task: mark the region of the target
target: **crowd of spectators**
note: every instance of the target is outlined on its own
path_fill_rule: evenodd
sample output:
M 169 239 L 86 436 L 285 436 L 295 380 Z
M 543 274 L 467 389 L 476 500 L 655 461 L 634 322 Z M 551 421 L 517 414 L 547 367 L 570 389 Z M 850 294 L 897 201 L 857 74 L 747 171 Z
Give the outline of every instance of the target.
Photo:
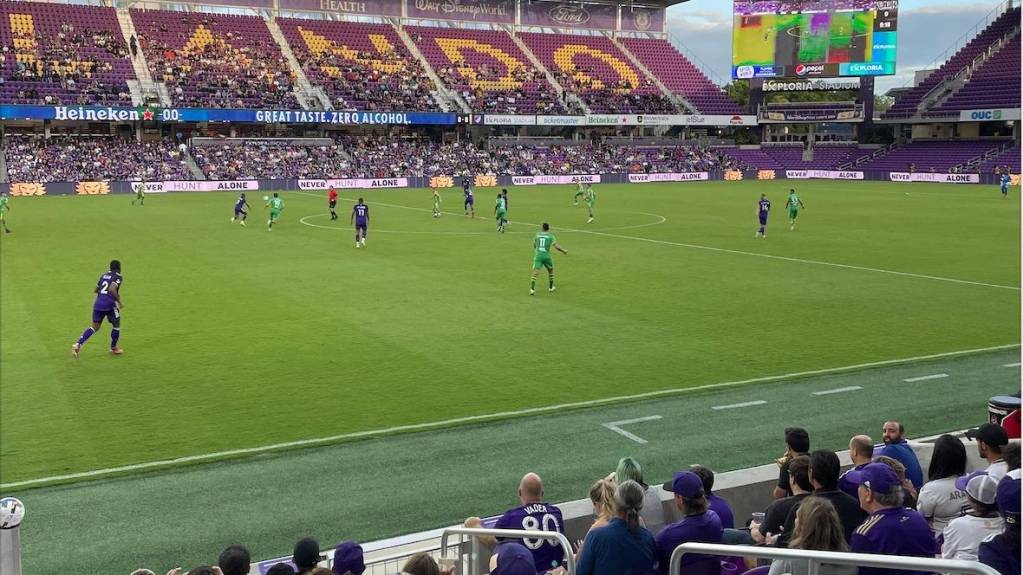
M 546 92 L 535 90 L 527 90 L 527 86 L 549 86 L 543 74 L 532 66 L 519 66 L 510 71 L 510 76 L 520 87 L 506 90 L 482 88 L 482 82 L 496 82 L 506 75 L 507 70 L 489 64 L 480 64 L 474 67 L 463 61 L 447 66 L 441 67 L 436 70 L 438 76 L 447 86 L 460 94 L 474 113 L 511 114 L 557 114 L 562 112 L 562 107 L 553 89 Z
M 111 81 L 114 60 L 129 58 L 128 48 L 122 37 L 107 30 L 92 30 L 64 22 L 54 38 L 48 37 L 38 29 L 18 26 L 12 27 L 13 45 L 4 44 L 1 49 L 5 60 L 15 59 L 14 66 L 0 78 L 0 88 L 10 80 L 15 91 L 13 103 L 47 105 L 130 104 L 131 98 L 126 81 Z M 41 82 L 60 87 L 59 91 L 35 84 Z M 105 55 L 98 59 L 92 54 L 96 50 Z
M 713 492 L 714 471 L 698 464 L 679 471 L 664 485 L 647 485 L 639 461 L 622 457 L 615 471 L 596 480 L 589 491 L 595 521 L 574 549 L 577 575 L 667 575 L 671 554 L 682 543 L 744 544 L 819 551 L 862 553 L 927 558 L 944 557 L 985 563 L 1004 575 L 1020 574 L 1020 448 L 998 424 L 985 424 L 966 435 L 977 443 L 979 455 L 989 463 L 985 469 L 966 474 L 966 448 L 956 436 L 942 435 L 935 444 L 926 482 L 921 474 L 920 498 L 907 505 L 906 491 L 915 489 L 912 477 L 920 466 L 899 422 L 884 423 L 882 444 L 876 445 L 864 434 L 849 440 L 854 467 L 842 474 L 838 454 L 826 449 L 811 450 L 809 433 L 800 427 L 785 429 L 785 454 L 776 462 L 780 473 L 764 512 L 737 526 L 730 502 Z M 518 503 L 493 520 L 469 517 L 463 523 L 469 528 L 530 529 L 566 533 L 562 509 L 546 499 L 543 479 L 532 471 L 521 478 L 515 496 Z M 491 550 L 490 575 L 557 575 L 564 572 L 565 550 L 554 541 L 505 539 L 482 535 L 480 542 Z M 267 575 L 362 575 L 366 568 L 362 547 L 350 540 L 338 545 L 329 562 L 315 539 L 303 538 L 296 543 L 291 559 L 268 568 Z M 759 564 L 752 558 L 692 554 L 682 557 L 682 573 L 709 575 L 746 572 L 761 575 L 809 575 L 810 563 L 799 559 L 780 559 Z M 218 564 L 193 568 L 187 575 L 246 575 L 251 561 L 248 550 L 233 544 L 221 553 Z M 400 573 L 407 575 L 449 575 L 456 567 L 420 552 L 407 560 Z M 820 564 L 814 572 L 824 575 L 916 575 L 908 570 Z M 670 515 L 659 493 L 671 493 Z M 131 575 L 154 575 L 150 570 L 139 570 Z M 180 569 L 172 569 L 167 575 L 185 575 Z
M 607 85 L 603 80 L 599 80 L 600 84 L 596 84 L 592 72 L 580 67 L 572 74 L 559 70 L 552 70 L 556 80 L 568 92 L 576 95 L 595 113 L 625 114 L 630 113 L 644 114 L 655 113 L 669 114 L 678 113 L 678 109 L 667 96 L 660 92 L 651 79 L 644 79 L 641 86 L 634 86 L 623 79 L 619 85 Z
M 9 180 L 13 182 L 97 181 L 110 180 L 186 180 L 193 179 L 181 149 L 168 139 L 141 142 L 117 137 L 86 137 L 56 136 L 46 139 L 40 137 L 7 135 L 4 139 L 3 148 Z
M 666 146 L 646 147 L 593 143 L 593 144 L 557 146 L 529 146 L 519 145 L 498 147 L 493 150 L 498 175 L 548 175 L 582 173 L 651 173 L 709 171 L 721 169 L 732 162 L 730 158 L 711 148 L 702 148 L 691 146 Z
M 310 178 L 337 177 L 339 167 L 348 163 L 341 148 L 335 145 L 294 145 L 287 141 L 251 140 L 239 143 L 192 146 L 191 152 L 196 163 L 209 180 Z
M 249 38 L 239 31 L 226 30 L 216 31 L 218 16 L 211 14 L 181 15 L 181 27 L 171 31 L 163 20 L 149 21 L 139 18 L 134 19 L 141 38 L 140 43 L 155 80 L 165 83 L 175 105 L 188 107 L 294 109 L 300 108 L 293 91 L 295 79 L 287 61 L 272 38 Z
M 431 94 L 436 88 L 418 60 L 394 50 L 375 53 L 359 52 L 352 58 L 347 58 L 338 50 L 324 50 L 318 54 L 303 48 L 294 48 L 295 55 L 307 74 L 326 90 L 335 109 L 341 110 L 400 111 L 437 111 L 438 107 Z

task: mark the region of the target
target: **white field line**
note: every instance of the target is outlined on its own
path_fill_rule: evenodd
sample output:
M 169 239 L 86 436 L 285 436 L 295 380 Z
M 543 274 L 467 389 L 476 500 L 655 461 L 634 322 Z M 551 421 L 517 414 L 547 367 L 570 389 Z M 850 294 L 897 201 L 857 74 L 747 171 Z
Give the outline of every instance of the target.
M 714 389 L 720 389 L 818 375 L 822 375 L 936 359 L 1018 348 L 1020 343 L 1003 345 L 863 363 L 839 367 L 797 372 L 681 388 L 674 388 L 627 395 L 493 413 L 459 417 L 445 420 L 340 434 L 317 438 L 312 438 L 279 443 L 147 462 L 0 484 L 0 489 L 12 489 L 62 481 L 102 477 L 126 472 L 147 470 L 238 456 L 259 454 L 286 449 L 332 443 L 348 440 L 447 427 L 455 425 L 481 422 L 612 404 Z
M 625 425 L 649 421 L 658 420 L 663 417 L 659 415 L 650 416 L 601 424 L 606 428 L 619 434 L 637 443 L 642 444 L 648 443 L 646 440 L 621 428 L 620 426 Z
M 725 410 L 748 407 L 767 404 L 769 402 L 762 400 L 754 400 L 756 401 L 751 401 L 739 403 L 720 406 L 713 406 L 712 409 L 715 410 Z
M 933 380 L 937 379 L 941 379 L 949 377 L 947 373 L 941 373 L 937 374 L 934 374 L 923 376 L 908 378 L 902 380 L 907 383 L 913 383 L 923 381 Z
M 817 396 L 829 395 L 834 394 L 860 390 L 863 389 L 861 386 L 850 386 L 828 390 L 813 392 L 812 395 Z
M 1021 366 L 1021 362 L 1018 362 L 1014 363 L 1004 364 L 1003 367 L 1012 368 Z
M 1021 291 L 1020 287 L 974 281 L 947 277 L 854 265 L 840 263 L 783 256 L 695 244 L 609 233 L 604 231 L 569 228 L 560 228 L 560 230 L 579 233 L 665 245 L 723 253 L 756 257 L 807 264 L 870 272 L 922 279 L 1016 291 Z M 377 202 L 371 202 L 378 205 L 427 212 L 432 210 L 421 208 Z M 306 192 L 293 192 L 320 198 L 319 195 Z M 515 222 L 537 227 L 538 224 L 523 222 Z M 452 212 L 442 212 L 448 214 Z

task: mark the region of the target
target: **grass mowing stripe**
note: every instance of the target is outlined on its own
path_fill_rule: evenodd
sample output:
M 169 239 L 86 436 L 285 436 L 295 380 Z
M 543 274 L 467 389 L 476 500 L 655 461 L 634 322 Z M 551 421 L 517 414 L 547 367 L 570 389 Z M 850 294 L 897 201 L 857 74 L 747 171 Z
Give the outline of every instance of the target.
M 279 443 L 251 448 L 231 450 L 142 463 L 0 484 L 0 489 L 10 489 L 41 486 L 53 483 L 75 480 L 94 479 L 136 471 L 144 471 L 202 462 L 206 462 L 296 448 L 333 443 L 349 440 L 411 432 L 532 415 L 636 401 L 651 398 L 674 395 L 819 375 L 824 375 L 943 358 L 982 353 L 1019 347 L 1019 343 L 864 363 L 825 369 L 805 371 L 690 387 L 669 389 L 607 398 L 456 418 L 419 424 L 415 424 Z M 764 404 L 765 400 L 715 408 L 716 409 Z
M 1022 289 L 1017 286 L 1011 286 L 916 273 L 823 261 L 761 253 L 688 243 L 609 233 L 605 231 L 560 227 L 563 231 L 596 235 L 601 236 L 667 245 L 732 254 L 766 258 L 785 261 L 886 274 L 923 279 L 1017 291 Z M 426 212 L 430 209 L 377 202 L 371 203 L 384 206 Z M 517 221 L 516 223 L 539 227 L 539 224 Z M 307 192 L 295 192 L 308 196 L 319 197 L 318 195 Z M 312 225 L 300 220 L 301 223 L 315 227 L 323 227 Z M 446 214 L 459 215 L 451 212 L 441 212 Z M 650 225 L 656 225 L 663 222 L 658 222 Z

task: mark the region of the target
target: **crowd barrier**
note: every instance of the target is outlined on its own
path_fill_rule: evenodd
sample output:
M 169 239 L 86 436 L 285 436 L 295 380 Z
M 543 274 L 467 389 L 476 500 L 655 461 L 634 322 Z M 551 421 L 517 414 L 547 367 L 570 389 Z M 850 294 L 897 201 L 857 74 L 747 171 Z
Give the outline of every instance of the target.
M 512 176 L 479 175 L 473 176 L 474 188 L 546 185 L 569 185 L 577 183 L 631 183 L 636 184 L 666 182 L 771 180 L 781 179 L 812 180 L 886 181 L 904 183 L 925 182 L 955 184 L 976 184 L 997 185 L 1001 179 L 996 174 L 951 174 L 837 170 L 727 170 L 723 171 L 676 173 L 627 173 Z M 333 187 L 337 189 L 416 188 L 441 188 L 460 187 L 464 178 L 459 176 L 430 176 L 432 177 L 329 179 L 211 180 L 177 181 L 144 181 L 146 193 L 233 191 L 237 192 L 323 190 Z M 71 195 L 100 195 L 133 193 L 137 181 L 82 181 L 37 183 L 29 182 L 0 183 L 0 190 L 16 196 Z M 1020 186 L 1020 175 L 1012 175 L 1012 186 Z

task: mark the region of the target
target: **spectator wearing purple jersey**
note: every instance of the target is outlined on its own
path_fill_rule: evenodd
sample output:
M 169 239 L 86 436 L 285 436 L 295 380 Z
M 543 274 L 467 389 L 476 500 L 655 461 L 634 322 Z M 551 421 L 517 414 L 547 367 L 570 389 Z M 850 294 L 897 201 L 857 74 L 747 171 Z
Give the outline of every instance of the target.
M 882 430 L 884 445 L 879 451 L 875 450 L 874 457 L 888 456 L 902 463 L 906 470 L 906 474 L 917 491 L 923 485 L 923 472 L 915 453 L 904 437 L 905 430 L 903 425 L 896 421 L 888 421 L 884 423 Z
M 498 518 L 494 526 L 498 529 L 528 530 L 533 531 L 538 530 L 564 533 L 564 524 L 561 509 L 544 501 L 544 490 L 541 478 L 535 473 L 530 472 L 523 477 L 518 488 L 518 497 L 521 505 L 508 510 Z M 522 542 L 530 551 L 533 557 L 536 571 L 541 573 L 559 567 L 563 560 L 563 549 L 555 540 L 527 539 Z M 483 527 L 479 517 L 470 517 L 464 523 L 465 527 L 476 528 Z M 498 543 L 497 538 L 484 536 L 479 538 L 482 542 L 492 547 Z
M 655 538 L 659 572 L 663 575 L 668 573 L 670 558 L 675 549 L 685 542 L 721 543 L 723 530 L 719 517 L 709 507 L 700 477 L 691 471 L 683 471 L 675 474 L 673 481 L 664 484 L 663 489 L 673 492 L 676 505 L 683 517 L 681 521 L 666 526 Z M 689 575 L 718 575 L 720 571 L 720 558 L 716 556 L 696 555 L 687 555 L 682 558 L 682 570 Z
M 978 561 L 994 568 L 1004 575 L 1018 575 L 1021 571 L 1021 506 L 1021 474 L 1018 467 L 1010 470 L 998 484 L 996 500 L 999 511 L 1004 521 L 1003 533 L 989 537 L 982 541 L 978 549 Z
M 858 495 L 861 508 L 869 514 L 866 520 L 856 529 L 850 542 L 851 551 L 861 553 L 895 555 L 931 558 L 939 552 L 939 548 L 925 519 L 916 511 L 902 506 L 904 494 L 900 479 L 892 468 L 882 463 L 872 463 L 850 474 L 849 479 L 858 485 Z M 916 571 L 861 567 L 858 575 L 915 575 Z
M 689 470 L 699 476 L 702 482 L 705 494 L 709 504 L 709 508 L 717 514 L 724 529 L 730 529 L 734 527 L 734 517 L 732 509 L 729 503 L 723 498 L 713 493 L 713 488 L 715 475 L 711 469 L 701 465 L 693 465 Z
M 103 319 L 106 318 L 111 325 L 111 339 L 110 354 L 119 355 L 124 352 L 117 346 L 120 334 L 120 318 L 123 305 L 119 291 L 122 281 L 120 260 L 111 260 L 109 270 L 100 277 L 94 290 L 96 297 L 93 308 L 92 325 L 86 329 L 77 341 L 72 347 L 72 354 L 75 359 L 79 358 L 81 348 L 90 337 L 99 330 Z
M 857 435 L 851 438 L 849 445 L 849 452 L 853 465 L 852 470 L 860 470 L 866 465 L 872 462 L 874 445 L 872 440 L 869 436 L 863 435 Z M 838 488 L 855 500 L 858 498 L 858 487 L 846 479 L 847 472 L 840 474 Z
M 779 478 L 772 495 L 776 500 L 793 495 L 789 482 L 788 464 L 790 460 L 797 455 L 808 455 L 810 444 L 809 434 L 805 429 L 798 427 L 792 427 L 784 429 L 785 451 L 783 456 L 777 460 L 779 467 Z M 763 227 L 766 223 L 766 216 L 763 217 L 761 233 L 763 233 Z

